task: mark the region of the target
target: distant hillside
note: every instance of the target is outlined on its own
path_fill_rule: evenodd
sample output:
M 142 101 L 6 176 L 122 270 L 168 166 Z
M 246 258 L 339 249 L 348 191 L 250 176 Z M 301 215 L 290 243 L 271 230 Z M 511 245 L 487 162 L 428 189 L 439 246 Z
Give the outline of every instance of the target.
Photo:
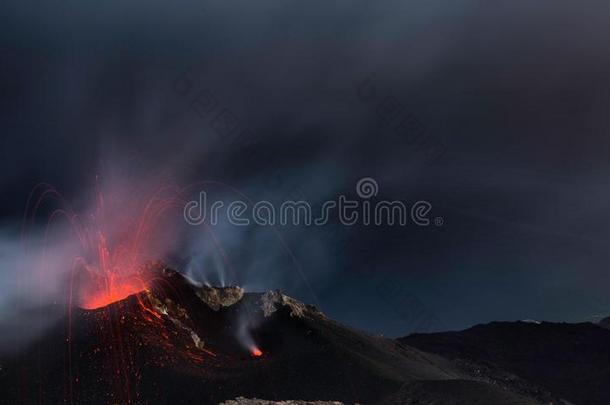
M 556 395 L 576 404 L 610 404 L 610 331 L 592 323 L 569 324 L 565 323 L 494 322 L 484 325 L 479 325 L 463 331 L 426 334 L 414 334 L 398 340 L 403 344 L 453 360 L 455 364 L 461 364 L 475 372 L 479 370 L 487 374 L 506 372 L 543 388 Z

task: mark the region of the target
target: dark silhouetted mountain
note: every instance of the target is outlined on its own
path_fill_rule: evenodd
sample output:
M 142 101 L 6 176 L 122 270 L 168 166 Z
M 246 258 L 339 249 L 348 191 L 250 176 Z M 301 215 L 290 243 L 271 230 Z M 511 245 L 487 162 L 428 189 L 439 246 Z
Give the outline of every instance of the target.
M 610 404 L 610 331 L 592 323 L 569 324 L 565 323 L 501 322 L 493 322 L 485 325 L 479 325 L 463 331 L 426 334 L 414 334 L 398 340 L 408 347 L 415 347 L 423 351 L 434 353 L 451 360 L 456 364 L 461 364 L 463 369 L 469 369 L 474 375 L 478 372 L 495 378 L 499 384 L 503 382 L 496 377 L 506 373 L 540 387 L 554 395 L 565 399 L 575 404 Z

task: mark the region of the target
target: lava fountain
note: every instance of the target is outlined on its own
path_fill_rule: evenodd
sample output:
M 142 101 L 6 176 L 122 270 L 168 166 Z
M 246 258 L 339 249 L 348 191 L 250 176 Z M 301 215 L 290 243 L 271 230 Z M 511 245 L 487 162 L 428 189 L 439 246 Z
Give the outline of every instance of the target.
M 97 211 L 90 224 L 86 229 L 88 235 L 84 240 L 83 249 L 88 253 L 89 261 L 82 257 L 78 258 L 77 262 L 81 264 L 88 276 L 79 285 L 79 304 L 82 308 L 91 309 L 102 307 L 148 289 L 151 275 L 147 273 L 145 262 L 154 249 L 151 242 L 151 236 L 155 234 L 154 229 L 160 218 L 168 209 L 179 206 L 178 199 L 174 196 L 162 198 L 158 193 L 147 201 L 139 217 L 134 220 L 128 219 L 119 221 L 117 230 L 117 221 L 108 223 L 103 220 L 109 217 L 105 211 L 103 196 L 99 194 Z M 112 245 L 108 240 L 108 229 L 109 224 L 114 238 Z
M 148 198 L 138 198 L 137 193 L 110 193 L 110 202 L 105 201 L 104 194 L 98 189 L 93 210 L 85 216 L 75 213 L 65 201 L 59 192 L 49 185 L 41 184 L 33 189 L 27 204 L 24 222 L 26 231 L 45 199 L 52 199 L 58 201 L 62 207 L 52 212 L 48 219 L 46 235 L 61 217 L 66 218 L 71 234 L 77 239 L 78 251 L 72 259 L 69 300 L 84 309 L 94 309 L 102 307 L 148 289 L 151 278 L 148 263 L 162 257 L 166 253 L 173 238 L 173 225 L 165 223 L 167 210 L 180 208 L 184 201 L 179 196 L 181 191 L 173 187 L 161 187 Z M 32 197 L 38 195 L 37 200 Z

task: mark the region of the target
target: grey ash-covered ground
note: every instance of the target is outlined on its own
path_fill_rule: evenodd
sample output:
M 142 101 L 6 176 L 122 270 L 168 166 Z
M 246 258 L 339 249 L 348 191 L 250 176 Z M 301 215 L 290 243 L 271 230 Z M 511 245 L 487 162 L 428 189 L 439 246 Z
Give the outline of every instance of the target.
M 224 402 L 218 405 L 345 405 L 341 402 L 335 401 L 300 401 L 296 400 L 280 401 L 272 401 L 256 399 L 250 399 L 239 397 L 234 400 L 229 400 Z
M 597 403 L 607 392 L 610 331 L 592 324 L 578 325 L 519 324 L 493 325 L 463 332 L 411 336 L 396 340 L 374 336 L 345 326 L 328 318 L 314 307 L 306 305 L 279 292 L 249 293 L 238 287 L 216 288 L 196 285 L 175 271 L 160 267 L 149 290 L 96 310 L 73 309 L 72 316 L 49 331 L 25 353 L 3 359 L 0 373 L 1 403 L 144 404 L 265 404 L 269 403 L 296 404 L 317 401 L 337 401 L 348 404 L 510 404 L 563 403 L 561 397 L 576 403 Z M 570 377 L 579 383 L 566 384 Z

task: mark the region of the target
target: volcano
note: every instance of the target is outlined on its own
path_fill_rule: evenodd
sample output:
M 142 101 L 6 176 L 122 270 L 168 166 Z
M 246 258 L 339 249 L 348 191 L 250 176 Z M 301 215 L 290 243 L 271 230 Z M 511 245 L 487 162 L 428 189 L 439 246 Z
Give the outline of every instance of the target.
M 28 350 L 18 356 L 1 359 L 2 403 L 135 404 L 196 404 L 243 403 L 234 398 L 263 398 L 267 400 L 335 401 L 366 404 L 508 404 L 561 403 L 550 391 L 497 367 L 467 368 L 456 359 L 455 351 L 441 350 L 438 336 L 433 335 L 427 346 L 425 335 L 396 340 L 375 336 L 350 328 L 330 319 L 313 306 L 304 304 L 278 291 L 259 293 L 246 292 L 240 287 L 212 287 L 198 284 L 172 269 L 157 264 L 143 291 L 96 308 L 76 308 Z

